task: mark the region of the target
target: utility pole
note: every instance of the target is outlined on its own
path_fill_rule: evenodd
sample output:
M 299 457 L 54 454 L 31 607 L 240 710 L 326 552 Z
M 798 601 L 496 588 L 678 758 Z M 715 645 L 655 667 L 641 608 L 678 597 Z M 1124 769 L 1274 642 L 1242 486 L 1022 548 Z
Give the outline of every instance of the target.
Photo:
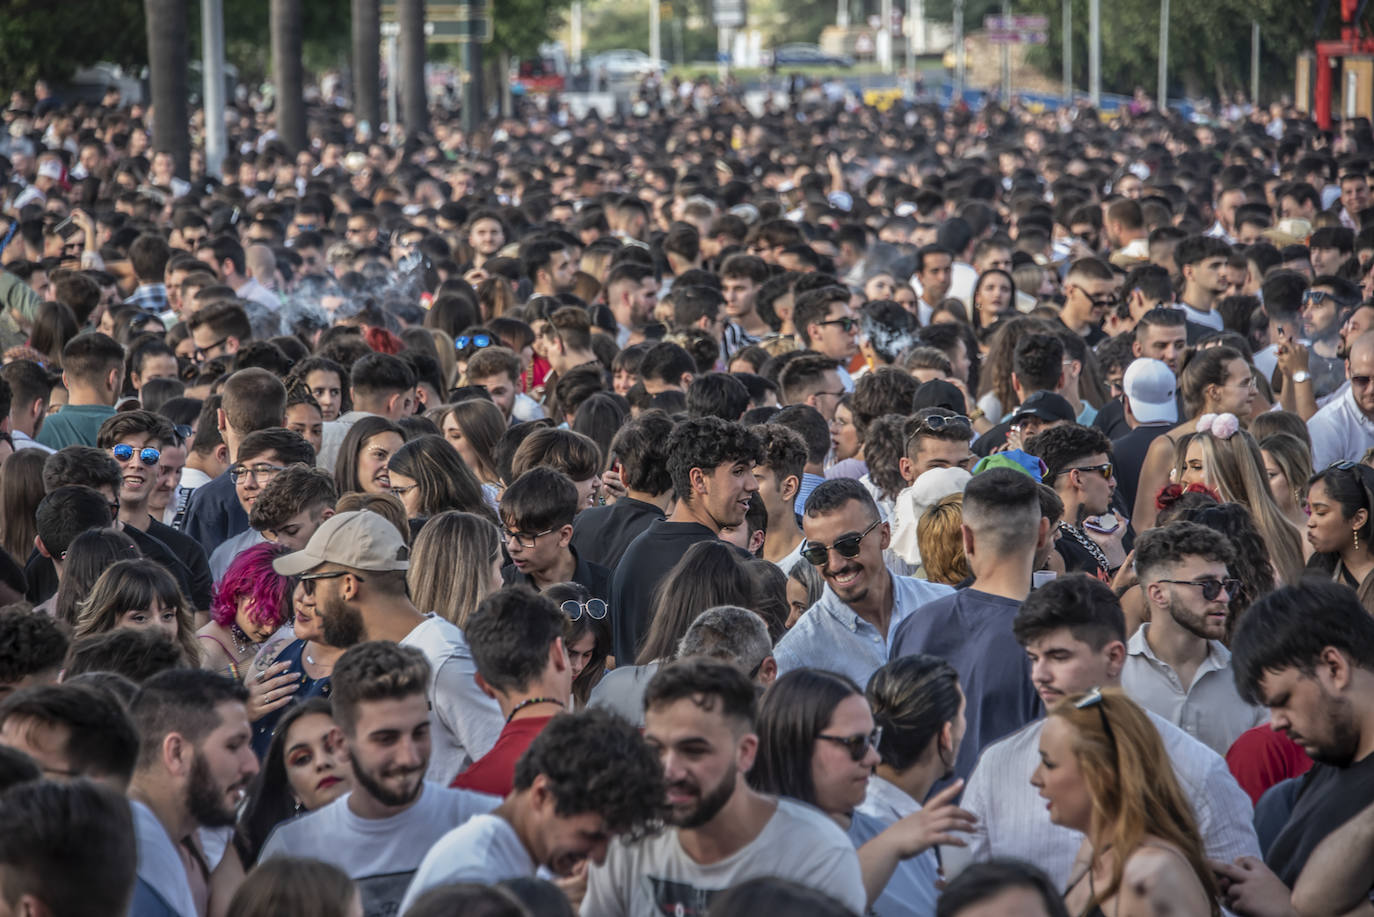
M 384 52 L 387 76 L 387 123 L 395 127 L 399 122 L 399 107 L 398 50 L 399 22 L 382 22 L 380 28 L 385 50 Z
M 893 15 L 893 7 L 892 0 L 881 0 L 880 7 L 880 15 L 881 23 L 876 40 L 876 49 L 883 73 L 893 73 L 894 66 L 892 21 Z
M 1160 0 L 1159 54 L 1158 73 L 1157 108 L 1162 113 L 1166 113 L 1168 108 L 1168 90 L 1167 86 L 1168 72 L 1169 42 L 1170 0 Z
M 1003 106 L 1009 107 L 1011 102 L 1011 78 L 1010 43 L 1003 43 L 1001 49 L 1001 99 Z M 1001 13 L 1003 20 L 1003 28 L 1010 29 L 1010 0 L 1002 0 Z
M 397 7 L 399 31 L 399 42 L 391 47 L 400 54 L 393 57 L 391 72 L 392 85 L 399 84 L 402 94 L 402 117 L 407 137 L 413 137 L 428 130 L 428 105 L 426 79 L 426 15 L 425 0 L 398 0 Z
M 1072 61 L 1072 0 L 1063 0 L 1062 9 L 1062 75 L 1064 104 L 1067 108 L 1072 106 L 1073 96 Z
M 583 8 L 581 0 L 574 0 L 571 6 L 570 19 L 570 57 L 569 61 L 570 69 L 576 67 L 581 61 L 583 46 L 582 21 Z
M 1250 101 L 1252 106 L 1258 107 L 1259 99 L 1260 46 L 1261 46 L 1260 26 L 1258 20 L 1252 20 L 1251 36 L 1252 40 L 1251 59 Z
M 220 177 L 226 152 L 224 53 L 224 37 L 222 0 L 202 0 L 202 63 L 206 172 L 207 176 Z
M 649 21 L 649 56 L 656 61 L 662 60 L 661 45 L 661 13 L 660 0 L 650 0 Z
M 1092 106 L 1096 109 L 1100 109 L 1101 103 L 1101 27 L 1100 0 L 1090 0 L 1089 23 L 1090 34 L 1089 63 L 1090 98 Z
M 965 86 L 965 59 L 964 36 L 964 0 L 954 0 L 953 9 L 953 38 L 955 54 L 955 70 L 954 93 L 955 98 L 962 98 Z

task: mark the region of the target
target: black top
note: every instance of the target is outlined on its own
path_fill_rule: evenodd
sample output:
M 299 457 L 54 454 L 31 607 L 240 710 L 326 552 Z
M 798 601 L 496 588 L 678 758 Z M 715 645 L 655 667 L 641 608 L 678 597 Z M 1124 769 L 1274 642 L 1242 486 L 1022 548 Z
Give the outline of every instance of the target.
M 205 550 L 192 538 L 151 517 L 148 533 L 168 546 L 189 571 L 192 587 L 191 592 L 188 596 L 194 609 L 203 611 L 211 608 L 214 580 Z
M 1101 431 L 1110 439 L 1115 440 L 1129 433 L 1131 429 L 1125 418 L 1124 411 L 1124 403 L 1121 398 L 1117 397 L 1105 403 L 1098 412 L 1090 426 Z
M 1174 425 L 1169 423 L 1138 426 L 1112 442 L 1112 457 L 1117 485 L 1116 492 L 1122 499 L 1129 515 L 1135 504 L 1139 477 L 1148 449 L 1155 439 L 1169 432 Z
M 613 653 L 619 665 L 628 665 L 632 663 L 647 632 L 656 588 L 687 550 L 698 542 L 718 539 L 718 534 L 702 524 L 671 522 L 664 519 L 651 522 L 626 550 L 615 570 L 612 581 L 609 617 L 613 636 Z
M 143 557 L 156 561 L 166 568 L 177 581 L 184 595 L 189 596 L 193 593 L 191 572 L 187 567 L 166 544 L 157 538 L 130 526 L 125 525 L 120 529 L 132 539 Z M 24 571 L 28 584 L 27 598 L 31 603 L 38 604 L 54 596 L 58 586 L 58 579 L 51 559 L 39 553 L 35 547 L 28 560 Z
M 617 566 L 629 545 L 653 522 L 664 518 L 664 512 L 652 504 L 623 496 L 610 505 L 590 508 L 575 516 L 572 544 L 580 558 L 613 569 Z
M 575 562 L 575 569 L 571 580 L 583 586 L 590 592 L 592 597 L 609 600 L 612 571 L 601 565 L 588 562 L 580 556 L 579 552 L 570 546 Z M 512 562 L 502 567 L 502 577 L 504 585 L 523 584 L 538 589 L 530 575 L 522 572 Z
M 1110 584 L 1112 578 L 1109 571 L 1100 564 L 1091 550 L 1086 547 L 1061 527 L 1055 542 L 1055 548 L 1063 559 L 1066 573 L 1084 572 Z
M 1317 763 L 1303 776 L 1296 803 L 1287 822 L 1270 847 L 1265 858 L 1266 865 L 1289 887 L 1293 886 L 1312 851 L 1320 841 L 1374 801 L 1374 753 L 1346 768 Z
M 182 528 L 186 535 L 198 542 L 208 556 L 222 543 L 229 538 L 249 529 L 249 520 L 240 503 L 228 471 L 194 490 L 188 503 Z

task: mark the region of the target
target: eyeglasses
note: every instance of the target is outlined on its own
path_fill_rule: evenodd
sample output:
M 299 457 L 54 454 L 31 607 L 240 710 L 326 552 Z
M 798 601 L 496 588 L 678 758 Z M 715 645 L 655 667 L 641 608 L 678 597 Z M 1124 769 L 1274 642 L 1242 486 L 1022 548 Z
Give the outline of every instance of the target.
M 232 336 L 226 336 L 204 348 L 197 346 L 194 351 L 194 356 L 197 362 L 203 362 L 210 357 L 210 351 L 222 346 Z
M 1191 586 L 1200 588 L 1203 598 L 1208 601 L 1216 600 L 1223 590 L 1226 592 L 1228 599 L 1235 596 L 1240 586 L 1239 580 L 1234 578 L 1228 578 L 1220 580 L 1212 578 L 1202 580 L 1192 581 L 1170 580 L 1158 580 L 1162 583 Z
M 802 557 L 815 567 L 823 565 L 828 561 L 829 552 L 833 550 L 845 558 L 852 558 L 858 555 L 862 540 L 882 521 L 880 517 L 861 533 L 848 534 L 837 539 L 829 546 L 821 544 L 809 544 L 800 552 Z
M 845 747 L 854 762 L 862 761 L 870 747 L 877 751 L 881 739 L 883 730 L 880 725 L 867 735 L 862 734 L 844 737 L 820 734 L 816 737 Z
M 1368 388 L 1374 380 L 1374 377 L 1364 375 L 1350 376 L 1349 380 L 1352 387 L 1361 389 Z
M 825 326 L 830 325 L 838 326 L 842 332 L 847 333 L 852 331 L 857 326 L 857 320 L 851 317 L 841 317 L 843 318 L 831 319 L 815 322 L 814 324 Z
M 314 597 L 316 582 L 321 580 L 334 579 L 352 575 L 358 582 L 366 582 L 365 579 L 349 571 L 337 571 L 324 573 L 301 575 L 298 580 L 306 597 Z
M 479 334 L 474 336 L 463 335 L 458 337 L 455 341 L 455 349 L 460 351 L 466 349 L 471 345 L 478 349 L 485 348 L 492 345 L 492 339 L 487 335 L 483 334 Z
M 1117 757 L 1117 747 L 1115 737 L 1109 721 L 1106 715 L 1103 702 L 1104 698 L 1100 686 L 1095 686 L 1083 697 L 1074 703 L 1075 709 L 1082 710 L 1092 706 L 1097 706 L 1104 730 L 1112 747 L 1113 757 Z
M 149 467 L 156 466 L 160 457 L 160 451 L 152 447 L 144 447 L 137 453 L 141 463 Z M 111 453 L 115 459 L 122 462 L 130 460 L 136 453 L 132 446 L 120 443 L 111 448 Z
M 598 598 L 592 598 L 584 603 L 573 600 L 564 601 L 560 607 L 563 612 L 568 615 L 571 621 L 578 621 L 584 613 L 594 620 L 601 620 L 605 618 L 608 610 L 606 602 Z
M 264 483 L 286 468 L 286 466 L 262 464 L 250 466 L 233 466 L 229 471 L 232 483 L 237 485 L 246 477 L 252 477 L 257 483 Z
M 411 484 L 413 485 L 400 486 L 392 485 L 390 488 L 390 492 L 398 497 L 404 497 L 405 494 L 418 487 L 418 484 Z
M 1320 290 L 1306 290 L 1302 295 L 1301 302 L 1303 306 L 1310 305 L 1320 305 L 1329 298 L 1334 300 L 1334 296 L 1331 292 Z
M 1112 462 L 1102 464 L 1090 466 L 1076 466 L 1065 469 L 1065 471 L 1095 472 L 1101 475 L 1104 479 L 1109 480 L 1114 476 L 1114 466 Z
M 552 533 L 556 529 L 550 529 L 538 533 L 514 532 L 504 529 L 500 532 L 500 536 L 503 543 L 508 544 L 513 540 L 519 543 L 522 547 L 529 548 L 533 548 L 539 537 Z

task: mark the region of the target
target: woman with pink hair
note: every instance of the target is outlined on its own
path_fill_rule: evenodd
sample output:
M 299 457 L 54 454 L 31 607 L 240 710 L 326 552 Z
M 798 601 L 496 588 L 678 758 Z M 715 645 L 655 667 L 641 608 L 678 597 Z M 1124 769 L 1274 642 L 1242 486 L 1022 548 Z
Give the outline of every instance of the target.
M 265 542 L 244 550 L 235 557 L 215 591 L 211 611 L 212 621 L 197 632 L 198 639 L 202 641 L 203 659 L 202 666 L 241 679 L 247 663 L 255 656 L 261 645 L 290 618 L 291 580 L 276 573 L 272 566 L 273 560 L 287 552 L 281 545 Z

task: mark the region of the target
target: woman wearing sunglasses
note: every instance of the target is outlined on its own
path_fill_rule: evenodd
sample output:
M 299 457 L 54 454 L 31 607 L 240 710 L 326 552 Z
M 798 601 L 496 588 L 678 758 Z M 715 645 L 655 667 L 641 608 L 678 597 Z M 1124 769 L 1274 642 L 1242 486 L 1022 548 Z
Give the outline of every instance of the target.
M 1117 689 L 1097 690 L 1066 698 L 1052 709 L 1039 738 L 1040 763 L 1029 780 L 1047 802 L 1051 822 L 1085 834 L 1064 899 L 1070 914 L 1088 917 L 1142 913 L 1169 913 L 1191 917 L 1218 917 L 1218 886 L 1205 856 L 1194 813 L 1178 782 L 1159 735 L 1144 711 Z
M 763 696 L 757 721 L 758 751 L 748 782 L 757 790 L 802 801 L 821 809 L 846 830 L 859 855 L 870 912 L 885 917 L 900 915 L 934 915 L 935 871 L 920 855 L 939 844 L 964 845 L 955 832 L 968 831 L 973 817 L 951 803 L 964 784 L 960 780 L 930 799 L 925 807 L 894 823 L 861 811 L 874 769 L 879 766 L 883 730 L 877 726 L 865 695 L 853 681 L 839 674 L 803 668 L 781 676 Z
M 1327 576 L 1354 589 L 1366 610 L 1374 615 L 1374 469 L 1360 463 L 1342 462 L 1316 473 L 1310 480 L 1308 487 L 1309 514 L 1306 536 L 1314 551 L 1308 563 L 1308 570 Z
M 585 709 L 591 691 L 606 672 L 605 664 L 612 644 L 605 601 L 592 596 L 585 586 L 578 583 L 565 582 L 548 586 L 542 593 L 560 607 L 565 616 L 563 639 L 573 677 L 572 690 L 574 709 Z

